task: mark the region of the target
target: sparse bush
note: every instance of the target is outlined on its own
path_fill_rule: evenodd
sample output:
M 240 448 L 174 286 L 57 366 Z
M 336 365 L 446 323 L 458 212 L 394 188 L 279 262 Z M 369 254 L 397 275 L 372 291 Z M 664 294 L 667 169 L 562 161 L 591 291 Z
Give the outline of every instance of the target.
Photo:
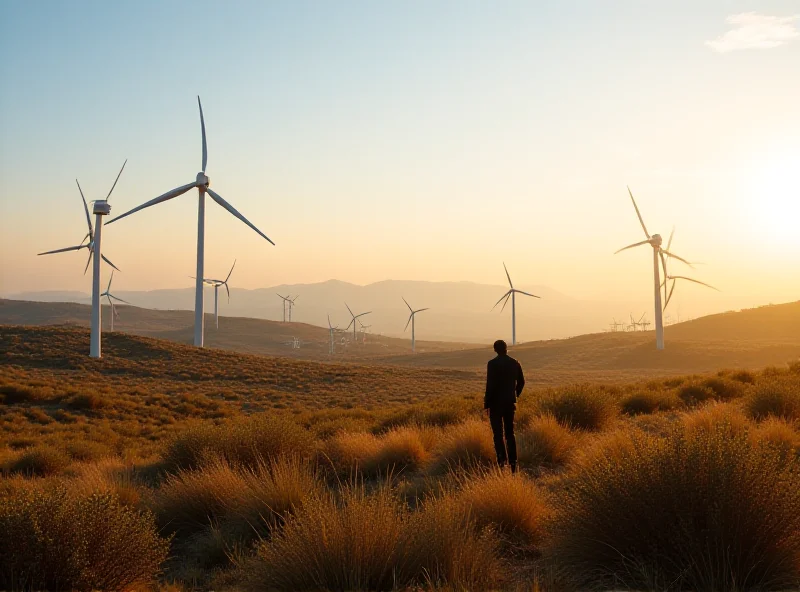
M 324 443 L 321 462 L 325 467 L 328 461 L 339 475 L 348 475 L 357 470 L 362 470 L 367 459 L 376 457 L 379 446 L 379 440 L 375 435 L 364 432 L 351 433 L 346 432 L 335 435 Z
M 729 401 L 733 399 L 739 398 L 744 395 L 744 389 L 741 382 L 731 380 L 721 377 L 713 377 L 705 379 L 701 385 L 707 388 L 714 392 L 714 399 L 721 401 Z
M 108 406 L 108 400 L 95 392 L 86 392 L 88 393 L 77 394 L 67 399 L 66 403 L 68 407 L 77 410 L 97 410 L 102 409 Z
M 800 586 L 800 476 L 797 465 L 789 465 L 776 454 L 750 443 L 747 434 L 734 434 L 724 424 L 711 431 L 702 430 L 688 433 L 676 428 L 666 439 L 633 433 L 624 454 L 597 455 L 591 463 L 582 464 L 554 504 L 556 517 L 551 526 L 550 556 L 581 590 L 617 589 L 778 590 Z
M 97 461 L 109 456 L 112 454 L 108 446 L 102 443 L 88 440 L 76 440 L 69 443 L 66 448 L 68 453 L 74 460 L 81 461 Z
M 759 443 L 776 449 L 782 456 L 789 457 L 793 455 L 800 455 L 800 433 L 794 429 L 792 425 L 785 420 L 778 418 L 771 417 L 761 422 L 751 434 L 753 440 Z
M 621 402 L 621 408 L 623 412 L 628 415 L 650 414 L 660 411 L 665 411 L 674 409 L 680 405 L 680 401 L 671 391 L 655 390 L 640 390 L 624 396 Z
M 492 466 L 496 461 L 496 457 L 490 427 L 487 422 L 482 422 L 478 420 L 469 420 L 464 423 L 449 427 L 445 430 L 439 443 L 433 453 L 433 458 L 430 467 L 431 474 L 443 474 L 454 469 L 468 469 L 481 466 Z
M 610 425 L 617 416 L 617 404 L 607 392 L 592 385 L 583 384 L 549 391 L 538 402 L 538 409 L 544 414 L 551 414 L 561 423 L 574 428 L 592 431 L 602 430 Z
M 157 575 L 169 549 L 169 541 L 158 536 L 151 514 L 138 512 L 120 504 L 111 494 L 95 494 L 84 497 L 73 497 L 63 488 L 39 489 L 17 489 L 15 494 L 0 497 L 0 581 L 6 589 L 47 589 L 116 590 L 149 584 Z
M 0 400 L 6 404 L 31 403 L 46 401 L 52 398 L 54 394 L 52 389 L 48 389 L 16 384 L 5 384 L 0 387 Z
M 223 458 L 233 464 L 254 467 L 261 461 L 265 461 L 284 455 L 307 457 L 312 454 L 314 445 L 310 432 L 287 417 L 268 414 L 238 418 L 216 426 L 205 424 L 196 425 L 179 433 L 168 446 L 164 456 L 166 465 L 174 469 L 193 469 L 199 467 L 216 457 Z
M 746 384 L 754 384 L 756 381 L 755 375 L 753 372 L 746 370 L 739 370 L 730 374 L 730 378 L 741 383 Z
M 747 432 L 750 428 L 750 423 L 738 407 L 734 407 L 729 404 L 719 403 L 711 403 L 699 409 L 686 414 L 682 418 L 684 426 L 688 433 L 692 433 L 702 430 L 708 432 L 713 432 L 723 426 L 732 433 L 739 434 Z
M 697 384 L 689 384 L 680 388 L 678 392 L 678 396 L 685 405 L 691 407 L 705 403 L 715 398 L 715 392 L 708 387 Z
M 430 456 L 417 429 L 406 427 L 392 430 L 380 438 L 378 449 L 373 457 L 367 458 L 364 467 L 365 472 L 372 475 L 387 474 L 395 474 L 405 471 L 416 471 L 420 469 Z
M 792 421 L 800 421 L 800 381 L 787 377 L 765 379 L 758 383 L 745 402 L 745 408 L 751 417 L 761 420 L 770 416 L 783 418 Z
M 565 464 L 573 454 L 578 441 L 578 436 L 561 424 L 551 415 L 545 415 L 533 419 L 529 425 L 517 435 L 517 442 L 519 461 L 523 466 L 541 466 L 549 468 L 559 467 Z
M 42 445 L 25 450 L 10 464 L 9 468 L 12 473 L 19 473 L 31 476 L 48 476 L 57 474 L 64 470 L 70 463 L 70 457 L 63 452 L 50 446 Z

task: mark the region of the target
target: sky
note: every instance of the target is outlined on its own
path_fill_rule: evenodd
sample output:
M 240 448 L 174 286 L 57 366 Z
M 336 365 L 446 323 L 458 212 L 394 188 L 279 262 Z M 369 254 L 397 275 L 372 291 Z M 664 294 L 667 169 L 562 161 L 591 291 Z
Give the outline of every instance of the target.
M 545 285 L 581 300 L 653 300 L 652 255 L 647 247 L 614 255 L 615 250 L 644 238 L 625 187 L 631 188 L 650 232 L 668 236 L 675 225 L 674 252 L 701 265 L 680 271 L 719 287 L 719 293 L 685 283 L 676 292 L 686 315 L 800 299 L 800 0 L 485 2 L 461 1 L 343 2 L 37 2 L 0 0 L 0 176 L 0 294 L 34 290 L 90 290 L 91 274 L 83 275 L 84 254 L 70 253 L 37 257 L 38 252 L 77 244 L 86 231 L 76 177 L 88 200 L 105 198 L 125 158 L 128 162 L 110 200 L 113 216 L 194 179 L 202 161 L 197 95 L 202 98 L 207 132 L 211 186 L 276 243 L 275 248 L 208 199 L 206 207 L 206 276 L 223 275 L 236 259 L 235 288 L 254 288 L 338 279 L 362 285 L 386 279 L 504 283 L 503 261 L 519 285 Z M 194 191 L 109 225 L 103 233 L 103 251 L 122 271 L 114 281 L 120 291 L 188 287 L 195 270 L 198 195 Z

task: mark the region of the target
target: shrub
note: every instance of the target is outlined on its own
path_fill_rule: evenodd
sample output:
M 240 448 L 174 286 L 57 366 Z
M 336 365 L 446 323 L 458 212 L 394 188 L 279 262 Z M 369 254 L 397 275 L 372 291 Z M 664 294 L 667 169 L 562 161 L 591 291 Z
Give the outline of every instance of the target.
M 53 398 L 53 393 L 52 389 L 46 389 L 16 384 L 5 384 L 0 387 L 0 400 L 7 404 L 15 404 L 29 402 L 33 403 L 47 400 Z
M 376 457 L 379 446 L 379 439 L 372 434 L 364 432 L 351 433 L 345 432 L 335 435 L 325 442 L 322 451 L 322 461 L 324 467 L 327 460 L 339 475 L 348 475 L 357 470 L 362 470 L 367 459 Z
M 544 533 L 543 523 L 547 515 L 547 508 L 540 493 L 532 481 L 522 475 L 514 475 L 496 468 L 476 474 L 465 474 L 460 479 L 461 490 L 455 496 L 467 513 L 473 517 L 479 528 L 491 527 L 510 543 L 530 549 L 537 548 L 541 543 Z
M 730 376 L 731 379 L 739 382 L 745 384 L 753 384 L 756 382 L 755 375 L 753 372 L 746 370 L 740 370 L 733 372 Z
M 67 446 L 67 450 L 69 454 L 74 460 L 81 461 L 97 461 L 102 459 L 111 455 L 111 451 L 108 446 L 102 443 L 88 440 L 77 440 L 70 442 Z
M 617 414 L 617 405 L 608 393 L 592 385 L 576 385 L 569 387 L 551 391 L 538 401 L 538 408 L 542 413 L 553 415 L 560 423 L 575 428 L 593 431 L 604 429 L 612 423 Z
M 490 427 L 487 422 L 476 420 L 469 420 L 464 423 L 449 427 L 444 432 L 441 439 L 433 453 L 433 457 L 429 469 L 432 474 L 443 474 L 453 469 L 468 469 L 481 466 L 490 466 L 497 462 Z
M 739 409 L 728 404 L 718 403 L 712 403 L 695 411 L 685 414 L 682 418 L 684 426 L 688 433 L 693 433 L 700 430 L 711 432 L 723 427 L 733 433 L 740 434 L 747 432 L 752 425 Z
M 711 400 L 715 399 L 715 392 L 708 387 L 696 384 L 689 384 L 680 388 L 678 392 L 678 396 L 684 404 L 690 407 L 696 406 Z
M 733 399 L 742 397 L 744 393 L 744 389 L 741 383 L 733 380 L 729 380 L 722 377 L 713 377 L 705 379 L 702 383 L 703 386 L 713 391 L 715 400 L 728 401 Z
M 770 416 L 783 418 L 792 421 L 800 420 L 800 381 L 788 378 L 773 378 L 762 381 L 756 386 L 745 402 L 745 408 L 751 417 L 761 420 Z
M 800 434 L 785 420 L 778 418 L 768 418 L 760 424 L 757 427 L 751 434 L 754 441 L 773 448 L 777 450 L 782 456 L 789 457 L 794 454 L 800 454 Z
M 159 537 L 151 515 L 135 511 L 121 504 L 111 494 L 95 494 L 84 497 L 71 497 L 63 487 L 51 489 L 17 489 L 16 494 L 0 498 L 0 573 L 0 580 L 7 589 L 122 589 L 149 584 L 153 581 L 168 553 L 169 541 Z
M 429 455 L 418 430 L 410 427 L 405 427 L 392 430 L 380 438 L 378 449 L 373 456 L 365 459 L 364 471 L 369 474 L 375 475 L 391 473 L 395 474 L 405 471 L 418 471 L 427 460 Z
M 519 463 L 525 466 L 540 466 L 552 468 L 564 465 L 573 454 L 579 438 L 571 431 L 562 425 L 551 415 L 545 415 L 533 419 L 527 428 L 517 435 L 517 440 Z
M 796 465 L 788 465 L 779 455 L 752 444 L 746 434 L 734 434 L 723 425 L 713 430 L 688 433 L 677 428 L 665 439 L 633 433 L 624 454 L 598 455 L 592 463 L 582 464 L 556 502 L 556 516 L 551 526 L 552 541 L 547 553 L 578 588 L 590 590 L 617 589 L 780 590 L 800 586 L 800 476 Z
M 49 476 L 62 472 L 70 463 L 70 457 L 61 451 L 46 445 L 41 445 L 24 451 L 11 463 L 9 468 L 12 473 L 20 473 L 32 476 Z
M 167 466 L 174 469 L 196 469 L 215 457 L 223 458 L 229 462 L 238 465 L 255 466 L 262 460 L 267 461 L 281 455 L 308 457 L 313 453 L 313 439 L 310 432 L 287 417 L 268 414 L 239 418 L 219 425 L 199 424 L 191 427 L 178 434 L 167 447 L 164 457 Z
M 66 402 L 67 406 L 76 410 L 98 410 L 107 407 L 109 403 L 107 399 L 95 393 L 89 392 L 90 393 L 77 394 L 69 398 Z
M 630 415 L 649 414 L 661 411 L 671 410 L 679 406 L 680 402 L 672 392 L 665 391 L 639 390 L 624 397 L 621 401 L 621 406 L 623 413 Z

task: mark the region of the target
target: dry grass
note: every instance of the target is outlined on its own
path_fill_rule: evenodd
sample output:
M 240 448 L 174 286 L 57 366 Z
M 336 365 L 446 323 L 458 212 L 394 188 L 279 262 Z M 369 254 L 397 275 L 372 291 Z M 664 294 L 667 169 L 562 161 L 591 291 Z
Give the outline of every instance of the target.
M 433 455 L 429 468 L 430 474 L 439 475 L 456 470 L 469 470 L 483 466 L 492 466 L 497 462 L 490 427 L 487 421 L 473 419 L 448 428 L 442 433 L 441 440 L 433 451 Z
M 552 415 L 544 415 L 531 420 L 528 426 L 521 430 L 517 436 L 517 444 L 520 464 L 524 467 L 533 467 L 556 468 L 565 465 L 573 455 L 580 439 L 578 435 L 558 422 Z
M 593 385 L 585 384 L 550 390 L 537 401 L 537 407 L 542 414 L 552 415 L 558 422 L 573 428 L 594 431 L 601 430 L 609 426 L 616 418 L 618 414 L 618 408 L 614 397 L 606 390 Z
M 788 374 L 771 377 L 767 380 L 760 381 L 745 402 L 745 407 L 752 418 L 761 420 L 771 416 L 783 418 L 792 421 L 800 421 L 800 378 L 795 374 Z

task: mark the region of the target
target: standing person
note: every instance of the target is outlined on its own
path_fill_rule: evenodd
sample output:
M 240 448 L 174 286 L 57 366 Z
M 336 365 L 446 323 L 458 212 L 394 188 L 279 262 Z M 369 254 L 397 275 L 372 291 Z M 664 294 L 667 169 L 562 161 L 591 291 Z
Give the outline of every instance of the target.
M 514 474 L 517 469 L 517 452 L 514 431 L 514 417 L 516 409 L 516 400 L 521 395 L 525 382 L 523 373 L 520 363 L 515 359 L 507 355 L 507 346 L 504 340 L 499 340 L 494 343 L 494 350 L 498 355 L 488 362 L 484 407 L 487 412 L 492 429 L 498 465 L 502 468 L 508 462 Z

